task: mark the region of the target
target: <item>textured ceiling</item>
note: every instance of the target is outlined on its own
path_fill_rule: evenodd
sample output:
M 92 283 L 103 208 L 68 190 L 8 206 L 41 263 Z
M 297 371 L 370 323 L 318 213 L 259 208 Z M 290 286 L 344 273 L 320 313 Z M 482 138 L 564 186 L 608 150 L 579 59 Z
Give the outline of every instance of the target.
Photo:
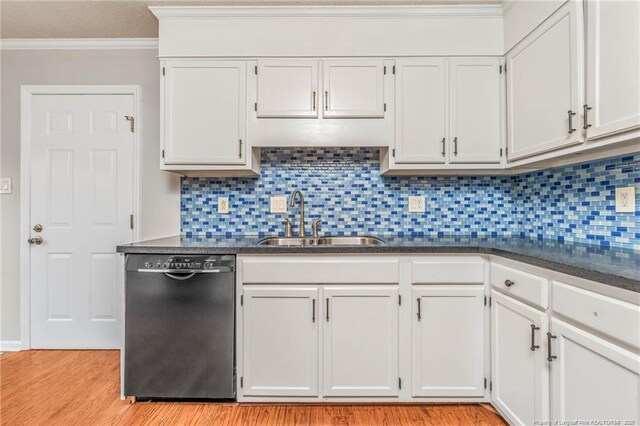
M 502 0 L 219 0 L 199 1 L 181 0 L 147 1 L 113 0 L 109 1 L 93 0 L 60 1 L 52 0 L 30 1 L 26 0 L 0 0 L 0 38 L 133 38 L 158 37 L 158 21 L 148 9 L 148 5 L 240 5 L 244 6 L 255 5 L 394 5 L 471 4 L 500 4 Z

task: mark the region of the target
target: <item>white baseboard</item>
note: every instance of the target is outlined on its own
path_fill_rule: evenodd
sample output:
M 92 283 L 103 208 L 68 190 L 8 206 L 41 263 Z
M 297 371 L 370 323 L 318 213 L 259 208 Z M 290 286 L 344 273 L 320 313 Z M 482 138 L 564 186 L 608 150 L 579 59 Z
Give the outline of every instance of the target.
M 6 352 L 21 351 L 22 349 L 22 342 L 17 340 L 7 340 L 3 341 L 0 341 L 0 352 Z

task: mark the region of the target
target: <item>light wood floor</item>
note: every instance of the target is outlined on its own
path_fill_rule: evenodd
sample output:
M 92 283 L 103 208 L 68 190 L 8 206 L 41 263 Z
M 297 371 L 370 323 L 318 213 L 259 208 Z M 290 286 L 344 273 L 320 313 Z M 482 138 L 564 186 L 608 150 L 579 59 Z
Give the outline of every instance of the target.
M 144 424 L 179 425 L 191 424 L 224 425 L 506 425 L 490 406 L 482 404 L 456 405 L 261 405 L 198 403 L 130 403 L 119 399 L 119 351 L 25 351 L 0 354 L 0 425 L 140 425 Z

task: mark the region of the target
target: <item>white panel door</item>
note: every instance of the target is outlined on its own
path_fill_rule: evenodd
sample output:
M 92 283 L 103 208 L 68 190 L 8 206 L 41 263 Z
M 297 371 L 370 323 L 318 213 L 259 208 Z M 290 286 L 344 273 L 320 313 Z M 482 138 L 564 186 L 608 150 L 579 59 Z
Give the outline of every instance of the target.
M 244 287 L 243 326 L 243 395 L 248 396 L 318 396 L 319 356 L 319 342 L 318 325 L 321 319 L 319 315 L 319 288 L 288 286 L 281 287 Z
M 444 163 L 446 154 L 447 122 L 447 102 L 446 59 L 398 59 L 396 63 L 396 110 L 395 163 Z
M 348 118 L 384 118 L 384 61 L 380 59 L 345 59 L 343 60 L 323 60 L 323 88 L 324 92 L 323 105 L 323 116 L 329 118 L 337 117 Z
M 431 286 L 413 287 L 412 308 L 412 384 L 414 396 L 450 397 L 484 397 L 484 355 L 485 351 L 484 338 L 484 290 L 482 285 L 464 286 L 447 285 L 449 286 Z
M 260 59 L 257 64 L 257 117 L 306 117 L 313 118 L 318 117 L 319 112 L 318 85 L 318 60 Z
M 587 28 L 587 91 L 586 108 L 592 109 L 583 111 L 587 118 L 582 127 L 586 127 L 587 137 L 590 139 L 639 127 L 640 123 L 640 1 L 600 1 L 588 0 L 586 4 Z
M 509 159 L 513 160 L 561 148 L 581 142 L 583 76 L 582 33 L 582 3 L 577 1 L 569 1 L 509 52 L 506 56 L 508 141 L 509 145 Z
M 134 236 L 129 223 L 133 208 L 133 164 L 134 138 L 125 115 L 133 115 L 133 95 L 33 95 L 31 109 L 31 209 L 28 226 L 42 225 L 42 232 L 32 231 L 32 237 L 39 236 L 44 240 L 42 245 L 31 245 L 31 348 L 120 348 L 121 338 L 123 272 L 115 250 L 116 245 L 131 242 Z
M 623 349 L 580 329 L 553 318 L 551 324 L 551 334 L 556 337 L 551 339 L 551 354 L 556 357 L 550 364 L 552 383 L 551 387 L 552 403 L 552 420 L 559 421 L 621 422 L 617 424 L 640 424 L 640 356 Z
M 398 338 L 398 287 L 380 286 L 353 286 L 351 287 L 323 287 L 324 310 L 323 361 L 323 387 L 325 396 L 397 396 L 399 391 Z
M 493 402 L 512 424 L 532 425 L 536 422 L 545 422 L 549 420 L 549 373 L 546 350 L 546 333 L 548 329 L 547 317 L 544 313 L 493 290 L 491 294 L 492 396 Z
M 469 58 L 467 59 L 453 59 L 449 61 L 450 87 L 450 137 L 449 162 L 454 163 L 500 163 L 501 138 L 500 63 L 500 58 Z
M 164 163 L 168 165 L 193 164 L 246 164 L 246 63 L 242 61 L 224 61 L 184 60 L 182 61 L 167 61 L 163 64 L 164 68 L 162 105 L 163 145 Z

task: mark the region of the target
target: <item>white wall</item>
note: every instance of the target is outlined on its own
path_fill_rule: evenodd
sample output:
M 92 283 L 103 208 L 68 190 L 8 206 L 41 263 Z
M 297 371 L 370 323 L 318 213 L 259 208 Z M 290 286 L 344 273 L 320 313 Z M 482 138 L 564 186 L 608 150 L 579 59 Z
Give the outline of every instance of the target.
M 141 117 L 142 126 L 141 179 L 141 238 L 146 239 L 179 234 L 179 177 L 159 170 L 159 67 L 156 50 L 1 50 L 0 55 L 0 124 L 0 170 L 3 177 L 12 177 L 14 193 L 0 195 L 0 254 L 0 341 L 20 340 L 20 268 L 19 245 L 20 197 L 20 85 L 54 85 L 58 84 L 93 85 L 140 85 L 142 94 Z

